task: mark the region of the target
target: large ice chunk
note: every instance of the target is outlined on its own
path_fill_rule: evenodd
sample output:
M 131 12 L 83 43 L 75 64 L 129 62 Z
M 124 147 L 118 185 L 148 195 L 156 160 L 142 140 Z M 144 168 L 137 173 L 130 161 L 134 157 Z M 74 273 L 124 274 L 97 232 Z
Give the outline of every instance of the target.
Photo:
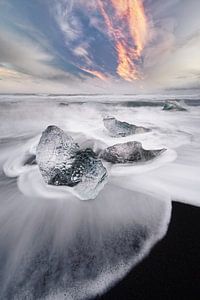
M 78 197 L 84 200 L 95 198 L 106 182 L 107 175 L 107 171 L 92 149 L 81 150 L 78 144 L 75 143 L 73 139 L 62 130 L 55 126 L 48 126 L 46 130 L 43 133 L 37 148 L 36 157 L 37 163 L 44 179 L 47 184 L 59 186 L 65 186 L 74 187 L 73 191 L 75 192 Z

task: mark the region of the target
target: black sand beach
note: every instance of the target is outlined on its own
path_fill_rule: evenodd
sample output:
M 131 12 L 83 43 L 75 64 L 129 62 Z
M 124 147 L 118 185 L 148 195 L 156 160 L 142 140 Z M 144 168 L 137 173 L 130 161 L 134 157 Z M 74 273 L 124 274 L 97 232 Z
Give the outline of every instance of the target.
M 173 202 L 172 216 L 167 235 L 153 249 L 147 258 L 144 260 L 133 270 L 116 286 L 102 297 L 97 299 L 106 300 L 126 300 L 165 299 L 191 299 L 195 300 L 200 299 L 200 287 L 199 283 L 200 275 L 200 244 L 199 240 L 200 222 L 200 208 Z

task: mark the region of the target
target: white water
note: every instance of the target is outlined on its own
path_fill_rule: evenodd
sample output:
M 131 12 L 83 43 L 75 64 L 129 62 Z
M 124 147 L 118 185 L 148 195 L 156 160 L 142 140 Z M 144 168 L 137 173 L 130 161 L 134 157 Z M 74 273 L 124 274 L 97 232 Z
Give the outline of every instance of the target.
M 200 140 L 199 136 L 200 120 L 200 107 L 190 107 L 188 112 L 163 112 L 160 107 L 132 107 L 108 106 L 104 104 L 71 104 L 67 106 L 59 106 L 59 101 L 39 99 L 13 97 L 9 99 L 4 97 L 0 102 L 0 130 L 1 134 L 0 161 L 1 172 L 0 181 L 0 286 L 0 299 L 88 299 L 100 294 L 119 280 L 150 251 L 151 247 L 165 235 L 170 219 L 172 199 L 196 205 L 200 205 Z M 34 154 L 41 132 L 52 123 L 71 133 L 76 140 L 84 146 L 89 145 L 97 150 L 113 144 L 133 140 L 141 141 L 145 149 L 168 148 L 159 158 L 147 163 L 129 166 L 106 166 L 109 170 L 109 182 L 95 200 L 82 202 L 72 194 L 70 188 L 46 186 L 44 183 L 37 166 L 24 166 L 24 159 L 30 153 Z M 110 114 L 121 120 L 152 128 L 151 132 L 118 139 L 109 137 L 103 126 L 102 116 Z

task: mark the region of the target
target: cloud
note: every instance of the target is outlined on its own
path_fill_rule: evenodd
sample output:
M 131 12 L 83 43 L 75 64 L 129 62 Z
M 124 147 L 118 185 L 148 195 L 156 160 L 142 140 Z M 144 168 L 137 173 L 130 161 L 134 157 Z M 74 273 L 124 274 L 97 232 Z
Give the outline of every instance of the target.
M 79 0 L 74 1 L 72 0 L 69 1 L 65 0 L 57 0 L 53 2 L 54 4 L 53 9 L 51 9 L 52 16 L 53 16 L 63 36 L 65 43 L 65 45 L 71 53 L 72 59 L 73 64 L 81 70 L 82 68 L 91 66 L 92 64 L 95 65 L 95 61 L 92 61 L 91 56 L 91 46 L 90 42 L 94 40 L 94 37 L 91 37 L 89 33 L 87 37 L 85 37 L 87 24 L 84 24 L 84 20 L 81 20 L 80 13 L 78 15 L 77 10 L 81 8 L 81 12 L 85 15 L 89 16 L 91 21 L 90 25 L 94 27 L 92 23 L 93 16 L 92 15 L 97 6 L 93 0 L 87 3 L 85 1 Z
M 24 91 L 29 92 L 43 91 L 48 92 L 48 88 L 52 91 L 60 91 L 60 92 L 68 86 L 73 86 L 73 84 L 77 84 L 77 79 L 70 73 L 59 68 L 55 63 L 56 56 L 46 51 L 42 46 L 35 42 L 30 41 L 30 39 L 23 37 L 25 36 L 17 35 L 4 29 L 4 31 L 0 31 L 0 88 L 1 92 L 5 92 L 16 91 L 20 92 Z
M 151 85 L 159 86 L 165 89 L 168 88 L 191 88 L 200 84 L 198 82 L 199 78 L 194 75 L 200 73 L 200 60 L 199 56 L 200 42 L 199 29 L 200 31 L 200 24 L 199 19 L 193 9 L 200 11 L 200 2 L 195 0 L 189 2 L 184 0 L 170 1 L 169 0 L 165 2 L 155 1 L 149 1 L 149 12 L 151 16 L 151 26 L 150 30 L 151 34 L 151 39 L 144 52 L 143 72 L 146 80 Z M 194 18 L 189 18 L 192 14 Z M 185 13 L 187 10 L 187 19 Z
M 200 72 L 200 58 L 199 54 L 200 44 L 200 35 L 196 34 L 191 36 L 191 38 L 187 38 L 179 44 L 174 41 L 166 47 L 163 51 L 159 53 L 159 60 L 155 59 L 153 67 L 151 66 L 148 71 L 152 81 L 159 83 L 162 86 L 167 88 L 178 87 L 188 87 L 192 87 L 200 84 L 198 75 Z
M 45 52 L 38 46 L 22 38 L 23 37 L 17 38 L 8 32 L 4 32 L 0 32 L 0 62 L 12 65 L 13 69 L 17 70 L 19 72 L 35 76 L 42 78 L 50 78 L 60 74 L 60 71 L 51 66 L 51 62 L 53 61 L 53 57 L 49 54 Z
M 4 23 L 0 30 L 0 85 L 1 91 L 10 90 L 42 91 L 55 90 L 55 92 L 73 91 L 78 92 L 86 91 L 115 92 L 141 92 L 141 86 L 143 91 L 151 91 L 155 89 L 199 87 L 200 61 L 199 55 L 200 43 L 200 24 L 199 20 L 200 2 L 196 0 L 169 0 L 165 1 L 155 0 L 143 0 L 148 20 L 148 41 L 142 54 L 142 59 L 136 63 L 143 75 L 143 80 L 127 83 L 119 79 L 116 74 L 117 57 L 113 42 L 105 25 L 105 21 L 100 15 L 97 9 L 97 1 L 73 0 L 54 0 L 42 2 L 38 1 L 24 5 L 23 9 L 19 8 L 11 0 L 0 2 L 1 8 L 1 15 L 5 14 Z M 101 82 L 91 75 L 96 71 L 108 76 L 108 82 Z M 40 16 L 44 16 L 44 21 L 38 25 L 38 15 L 40 11 Z M 91 74 L 81 71 L 81 69 L 90 70 Z M 31 7 L 35 8 L 37 5 L 37 10 L 31 12 Z
M 73 9 L 74 1 L 72 0 L 67 1 L 65 0 L 57 0 L 59 1 L 54 1 L 53 12 L 52 10 L 53 15 L 65 38 L 66 45 L 67 44 L 68 44 L 75 40 L 81 35 L 82 31 L 81 24 L 78 18 L 73 15 Z

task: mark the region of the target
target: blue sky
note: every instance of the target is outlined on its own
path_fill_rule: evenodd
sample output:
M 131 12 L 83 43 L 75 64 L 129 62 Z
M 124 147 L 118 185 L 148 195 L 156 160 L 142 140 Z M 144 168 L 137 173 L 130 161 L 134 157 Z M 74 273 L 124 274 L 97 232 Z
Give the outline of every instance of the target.
M 140 59 L 134 63 L 141 74 L 139 79 L 128 82 L 119 76 L 116 71 L 118 62 L 116 47 L 95 0 L 0 0 L 0 92 L 53 92 L 58 93 L 89 92 L 122 92 L 133 93 L 148 92 L 173 89 L 190 89 L 197 90 L 200 86 L 200 58 L 199 54 L 200 44 L 200 20 L 199 16 L 200 6 L 200 0 L 165 0 L 144 0 L 143 3 L 148 25 L 148 34 Z M 105 76 L 106 80 L 101 80 L 98 76 L 90 74 L 91 69 Z M 108 9 L 107 13 L 112 18 L 113 9 Z M 109 0 L 104 1 L 108 8 Z M 126 30 L 125 26 L 121 30 Z

